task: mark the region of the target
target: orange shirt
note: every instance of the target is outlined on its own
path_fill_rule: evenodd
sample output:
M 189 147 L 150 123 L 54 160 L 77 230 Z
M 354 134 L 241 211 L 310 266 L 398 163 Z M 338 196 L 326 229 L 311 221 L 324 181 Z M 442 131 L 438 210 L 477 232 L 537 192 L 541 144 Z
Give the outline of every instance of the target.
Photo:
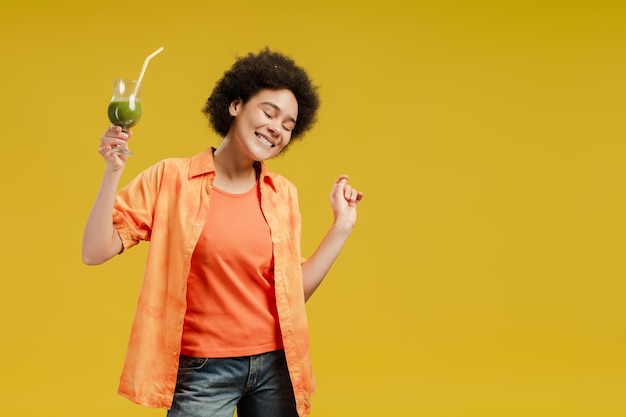
M 112 217 L 126 250 L 143 240 L 150 241 L 145 271 L 120 382 L 119 393 L 133 401 L 151 407 L 170 408 L 176 382 L 186 304 L 187 279 L 190 272 L 192 255 L 206 221 L 206 214 L 210 205 L 215 171 L 212 148 L 191 158 L 178 158 L 165 160 L 144 171 L 119 191 Z M 261 197 L 261 208 L 271 231 L 274 261 L 275 296 L 282 339 L 299 415 L 309 414 L 311 394 L 315 389 L 309 350 L 308 333 L 302 278 L 300 241 L 301 235 L 301 224 L 296 187 L 284 177 L 268 171 L 264 164 L 260 164 L 259 190 Z
M 234 357 L 252 355 L 273 351 L 283 347 L 278 322 L 278 315 L 275 298 L 272 247 L 270 231 L 260 207 L 260 197 L 256 186 L 247 192 L 239 194 L 232 194 L 214 187 L 204 229 L 192 257 L 191 268 L 187 286 L 187 304 L 181 349 L 181 353 L 195 357 Z

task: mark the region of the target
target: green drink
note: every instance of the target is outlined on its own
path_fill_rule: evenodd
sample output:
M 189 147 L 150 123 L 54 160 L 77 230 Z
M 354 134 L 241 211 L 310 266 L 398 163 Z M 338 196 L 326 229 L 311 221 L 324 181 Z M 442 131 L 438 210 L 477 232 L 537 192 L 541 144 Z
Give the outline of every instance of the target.
M 141 105 L 140 100 L 134 99 L 127 99 L 125 100 L 115 100 L 111 101 L 108 107 L 108 118 L 113 124 L 121 126 L 125 132 L 139 121 L 141 117 Z
M 107 112 L 110 122 L 116 125 L 121 126 L 123 131 L 127 132 L 129 128 L 138 123 L 141 117 L 141 110 L 140 94 L 142 85 L 139 81 L 133 80 L 115 79 L 113 83 L 113 95 L 109 103 Z M 126 145 L 118 145 L 111 148 L 111 153 L 127 155 L 134 155 L 128 149 Z

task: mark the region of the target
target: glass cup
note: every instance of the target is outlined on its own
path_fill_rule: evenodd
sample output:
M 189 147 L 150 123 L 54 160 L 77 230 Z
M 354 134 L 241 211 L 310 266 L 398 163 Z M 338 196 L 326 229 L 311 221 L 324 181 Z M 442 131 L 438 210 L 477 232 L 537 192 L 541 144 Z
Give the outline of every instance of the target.
M 129 128 L 137 124 L 141 117 L 141 103 L 140 98 L 142 83 L 136 80 L 118 79 L 113 80 L 113 95 L 108 106 L 108 117 L 111 123 L 115 125 L 121 126 L 123 131 L 127 132 Z M 127 155 L 134 155 L 128 150 L 127 146 L 115 146 L 110 152 Z

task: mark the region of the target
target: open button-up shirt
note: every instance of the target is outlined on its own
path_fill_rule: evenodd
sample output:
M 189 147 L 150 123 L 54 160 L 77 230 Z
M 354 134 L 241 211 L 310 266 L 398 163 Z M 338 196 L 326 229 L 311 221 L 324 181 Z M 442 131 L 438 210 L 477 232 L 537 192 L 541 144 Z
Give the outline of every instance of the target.
M 151 407 L 170 408 L 175 388 L 186 304 L 187 278 L 190 270 L 192 254 L 204 226 L 207 210 L 210 204 L 212 184 L 215 177 L 213 149 L 208 149 L 195 157 L 167 159 L 146 170 L 119 191 L 114 208 L 113 220 L 126 250 L 142 241 L 150 241 L 145 270 L 119 387 L 119 393 L 137 403 Z M 285 353 L 294 391 L 298 413 L 303 416 L 309 413 L 311 394 L 315 389 L 308 343 L 308 330 L 303 289 L 300 246 L 301 222 L 296 187 L 284 177 L 269 171 L 264 164 L 259 164 L 260 174 L 258 183 L 261 197 L 261 208 L 270 228 L 273 248 L 276 300 Z

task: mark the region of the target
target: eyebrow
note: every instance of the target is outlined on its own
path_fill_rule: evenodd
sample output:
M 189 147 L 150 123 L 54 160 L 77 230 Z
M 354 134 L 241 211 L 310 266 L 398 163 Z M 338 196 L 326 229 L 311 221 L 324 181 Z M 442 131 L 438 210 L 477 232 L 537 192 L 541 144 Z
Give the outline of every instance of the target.
M 279 107 L 275 104 L 271 102 L 262 102 L 261 104 L 269 105 L 270 106 L 276 110 L 280 112 L 281 111 L 280 107 Z M 294 117 L 289 117 L 288 120 L 293 122 L 294 124 L 296 123 L 296 119 L 292 118 Z

